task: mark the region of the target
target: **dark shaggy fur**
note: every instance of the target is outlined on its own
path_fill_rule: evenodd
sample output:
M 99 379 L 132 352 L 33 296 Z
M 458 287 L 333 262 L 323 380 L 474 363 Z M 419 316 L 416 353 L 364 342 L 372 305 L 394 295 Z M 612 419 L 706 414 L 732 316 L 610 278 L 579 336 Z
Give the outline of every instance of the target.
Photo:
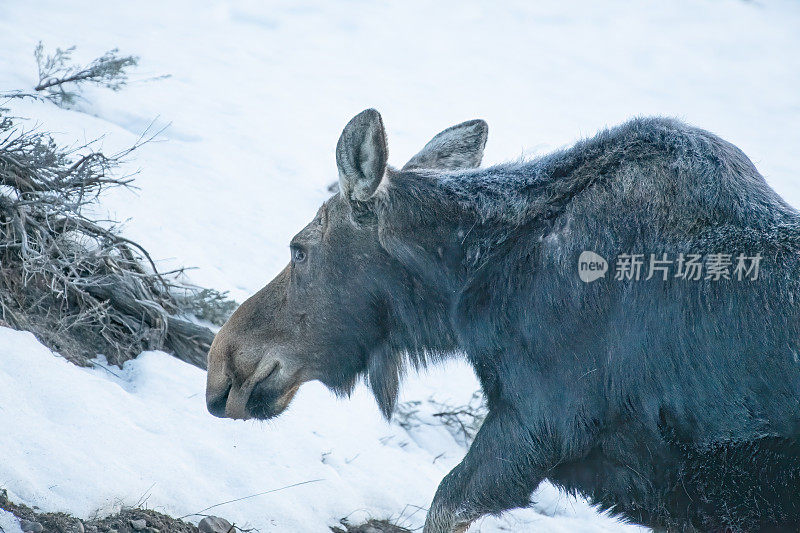
M 800 215 L 770 188 L 741 150 L 709 133 L 669 119 L 637 119 L 541 159 L 474 170 L 387 170 L 379 183 L 370 179 L 371 169 L 385 161 L 383 127 L 376 112 L 364 112 L 347 126 L 338 150 L 352 156 L 340 170 L 343 188 L 320 212 L 323 250 L 334 249 L 339 274 L 315 279 L 336 280 L 344 288 L 314 293 L 330 328 L 322 341 L 304 335 L 298 345 L 326 344 L 330 373 L 317 378 L 343 390 L 364 371 L 385 414 L 392 412 L 404 356 L 422 364 L 428 356 L 463 350 L 475 369 L 488 400 L 489 414 L 465 459 L 442 482 L 428 516 L 425 533 L 450 532 L 482 515 L 528 504 L 531 493 L 543 479 L 586 494 L 602 506 L 640 524 L 677 531 L 795 531 L 800 522 Z M 758 280 L 666 280 L 616 281 L 612 274 L 588 284 L 578 279 L 578 256 L 589 249 L 612 261 L 618 254 L 739 254 L 763 256 Z
M 569 489 L 579 490 L 637 522 L 657 526 L 758 530 L 800 526 L 800 365 L 797 359 L 800 348 L 800 216 L 771 189 L 741 151 L 717 137 L 672 120 L 640 118 L 570 148 L 534 161 L 444 176 L 418 173 L 393 175 L 386 196 L 378 201 L 382 234 L 389 250 L 441 286 L 438 294 L 452 294 L 454 332 L 481 379 L 492 413 L 469 455 L 440 488 L 440 497 L 466 518 L 522 504 L 544 476 Z M 755 281 L 618 281 L 607 279 L 585 285 L 576 274 L 577 259 L 582 250 L 592 250 L 610 259 L 622 253 L 763 253 L 761 277 Z M 451 268 L 432 270 L 436 250 L 444 245 Z M 410 242 L 426 251 L 409 251 L 408 233 L 422 237 Z M 464 487 L 476 500 L 463 503 Z
M 437 294 L 458 294 L 452 301 L 454 333 L 478 373 L 493 413 L 466 459 L 440 488 L 439 498 L 467 517 L 524 504 L 539 480 L 546 477 L 569 489 L 579 490 L 639 523 L 680 528 L 690 523 L 704 531 L 729 527 L 748 531 L 800 527 L 800 363 L 800 307 L 800 216 L 767 185 L 743 152 L 712 134 L 666 119 L 638 119 L 565 150 L 534 161 L 442 176 L 421 173 L 392 175 L 386 196 L 378 201 L 381 234 L 388 250 L 440 286 Z M 582 250 L 592 250 L 610 259 L 621 253 L 763 253 L 761 277 L 756 281 L 615 281 L 611 278 L 585 285 L 576 274 L 577 259 Z M 450 268 L 432 270 L 437 248 L 445 246 Z M 464 487 L 476 500 L 463 503 Z

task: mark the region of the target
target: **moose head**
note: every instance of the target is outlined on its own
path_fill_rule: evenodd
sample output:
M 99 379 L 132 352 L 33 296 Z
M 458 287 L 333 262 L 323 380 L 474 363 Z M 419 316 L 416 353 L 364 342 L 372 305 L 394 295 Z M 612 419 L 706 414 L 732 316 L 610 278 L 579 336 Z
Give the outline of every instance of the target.
M 489 129 L 483 120 L 467 121 L 440 132 L 400 170 L 389 167 L 386 135 L 380 114 L 371 108 L 355 116 L 344 129 L 335 149 L 340 191 L 322 205 L 314 219 L 290 241 L 290 262 L 269 284 L 243 303 L 216 335 L 208 356 L 207 407 L 216 417 L 269 419 L 284 411 L 302 383 L 317 379 L 338 394 L 348 394 L 360 377 L 365 376 L 385 417 L 393 411 L 405 357 L 419 363 L 426 355 L 444 353 L 456 349 L 447 315 L 450 303 L 437 278 L 438 268 L 421 275 L 418 263 L 433 254 L 440 262 L 445 260 L 442 246 L 426 243 L 438 229 L 424 230 L 411 209 L 389 223 L 379 207 L 400 177 L 418 174 L 430 177 L 438 173 L 479 167 Z M 426 252 L 416 255 L 415 248 Z M 404 193 L 413 196 L 411 188 Z

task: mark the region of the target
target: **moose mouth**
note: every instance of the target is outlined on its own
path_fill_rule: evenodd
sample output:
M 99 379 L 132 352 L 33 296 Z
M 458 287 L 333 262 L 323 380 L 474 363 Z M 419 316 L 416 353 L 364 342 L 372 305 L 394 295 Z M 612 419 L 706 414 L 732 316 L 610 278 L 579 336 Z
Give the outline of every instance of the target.
M 267 420 L 275 417 L 284 412 L 293 399 L 299 389 L 301 382 L 296 382 L 287 388 L 277 389 L 269 383 L 269 375 L 254 386 L 246 404 L 246 411 L 250 416 L 248 417 L 263 420 Z
M 207 391 L 207 410 L 216 417 L 246 420 L 247 419 L 258 419 L 265 420 L 273 418 L 281 414 L 292 401 L 300 386 L 304 382 L 299 372 L 288 378 L 279 379 L 281 365 L 279 361 L 275 361 L 268 373 L 251 388 L 245 389 L 233 385 L 230 379 L 221 394 L 213 395 Z

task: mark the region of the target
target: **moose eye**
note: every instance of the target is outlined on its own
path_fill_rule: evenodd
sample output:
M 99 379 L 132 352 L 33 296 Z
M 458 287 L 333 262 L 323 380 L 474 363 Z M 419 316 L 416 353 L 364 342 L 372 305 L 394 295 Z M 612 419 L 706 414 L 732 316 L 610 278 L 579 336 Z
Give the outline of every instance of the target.
M 307 258 L 307 252 L 302 248 L 294 245 L 291 249 L 292 262 L 296 263 L 300 263 L 304 262 Z

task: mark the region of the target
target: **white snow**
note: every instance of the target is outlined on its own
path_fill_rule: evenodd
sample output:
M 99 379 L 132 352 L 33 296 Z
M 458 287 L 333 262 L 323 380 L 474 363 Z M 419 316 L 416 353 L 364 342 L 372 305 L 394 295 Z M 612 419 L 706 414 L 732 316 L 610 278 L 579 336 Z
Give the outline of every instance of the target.
M 4 533 L 23 533 L 19 524 L 19 520 L 11 513 L 4 510 L 0 509 L 0 530 Z
M 128 222 L 126 234 L 147 246 L 166 268 L 190 264 L 192 281 L 231 292 L 239 301 L 265 284 L 288 261 L 288 239 L 310 220 L 336 176 L 333 152 L 339 132 L 352 115 L 368 106 L 380 109 L 388 128 L 392 164 L 401 165 L 436 132 L 457 122 L 480 116 L 490 123 L 486 163 L 546 152 L 636 115 L 672 115 L 715 132 L 744 149 L 771 184 L 793 204 L 800 205 L 800 31 L 800 5 L 792 1 L 688 0 L 654 3 L 564 1 L 337 3 L 315 0 L 287 3 L 215 1 L 61 2 L 4 2 L 0 19 L 0 90 L 31 88 L 37 81 L 32 49 L 40 38 L 48 48 L 77 44 L 76 59 L 88 60 L 113 47 L 142 57 L 131 84 L 119 93 L 91 88 L 77 111 L 62 110 L 51 104 L 13 101 L 4 105 L 70 144 L 105 135 L 102 144 L 109 151 L 130 145 L 150 122 L 168 125 L 160 141 L 141 148 L 130 168 L 141 167 L 136 192 L 116 191 L 103 206 Z M 322 531 L 340 518 L 391 517 L 417 527 L 439 481 L 464 451 L 443 428 L 427 427 L 410 432 L 381 421 L 373 401 L 362 387 L 351 400 L 336 400 L 317 383 L 304 386 L 289 413 L 269 424 L 217 421 L 203 410 L 203 373 L 160 353 L 147 353 L 121 369 L 79 369 L 50 354 L 27 334 L 0 329 L 0 486 L 19 502 L 83 516 L 141 502 L 179 517 L 221 502 L 317 478 L 322 480 L 214 508 L 211 512 L 265 531 Z M 479 522 L 471 531 L 633 531 L 544 485 L 534 508 Z M 407 383 L 405 399 L 441 398 L 464 403 L 478 385 L 466 365 L 456 362 Z M 165 73 L 170 79 L 147 81 Z

